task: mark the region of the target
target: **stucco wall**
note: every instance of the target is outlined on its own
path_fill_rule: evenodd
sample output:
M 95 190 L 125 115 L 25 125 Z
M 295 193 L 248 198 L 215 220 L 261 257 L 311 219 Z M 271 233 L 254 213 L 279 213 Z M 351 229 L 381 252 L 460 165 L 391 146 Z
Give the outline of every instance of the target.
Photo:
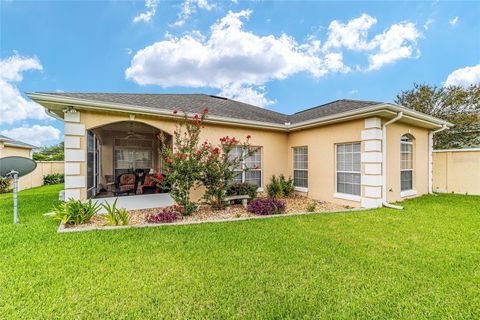
M 413 188 L 416 192 L 416 195 L 408 196 L 413 197 L 428 193 L 428 163 L 429 159 L 428 154 L 428 130 L 400 122 L 396 122 L 387 127 L 387 136 L 387 201 L 394 202 L 403 200 L 408 197 L 401 198 L 400 183 L 400 140 L 402 135 L 409 134 L 414 137 L 413 146 Z
M 224 136 L 235 136 L 236 138 L 244 140 L 247 135 L 251 135 L 251 145 L 262 147 L 262 184 L 264 188 L 272 174 L 287 174 L 287 165 L 288 161 L 287 146 L 287 133 L 275 131 L 242 127 L 237 127 L 214 124 L 208 124 L 206 129 L 202 131 L 201 140 L 207 139 L 213 143 L 218 143 L 220 138 Z M 80 124 L 84 125 L 86 131 L 107 124 L 122 121 L 132 121 L 128 114 L 97 112 L 85 112 L 80 112 Z M 172 135 L 176 124 L 173 120 L 136 115 L 133 120 L 150 125 L 168 133 Z M 86 162 L 80 161 L 80 174 L 75 176 L 86 177 Z M 86 141 L 85 136 L 80 136 L 80 150 L 86 150 Z M 86 198 L 86 188 L 78 188 L 82 199 Z M 202 193 L 201 189 L 193 192 L 192 195 L 197 199 Z M 108 164 L 105 168 L 108 169 Z
M 296 131 L 290 133 L 256 128 L 229 126 L 209 123 L 202 133 L 201 139 L 207 139 L 213 143 L 217 143 L 219 138 L 227 135 L 243 139 L 248 135 L 252 136 L 251 145 L 262 147 L 262 184 L 264 188 L 272 175 L 284 174 L 288 176 L 292 176 L 292 146 L 308 146 L 309 180 L 308 196 L 315 199 L 329 201 L 357 207 L 368 202 L 372 207 L 381 204 L 381 172 L 366 172 L 365 165 L 381 167 L 381 126 L 386 120 L 378 118 L 356 120 Z M 392 202 L 402 200 L 400 192 L 400 137 L 409 132 L 414 138 L 414 188 L 417 196 L 428 193 L 428 130 L 397 121 L 388 127 L 388 146 L 387 159 L 388 163 L 387 190 L 387 199 Z M 342 199 L 335 196 L 336 187 L 335 160 L 335 143 L 361 142 L 362 154 L 362 189 L 361 202 Z M 132 116 L 122 113 L 82 111 L 71 120 L 82 129 L 71 134 L 78 136 L 79 145 L 72 149 L 86 154 L 86 140 L 84 131 L 119 121 L 136 121 L 147 124 L 166 132 L 172 134 L 175 127 L 175 120 L 139 115 Z M 80 158 L 71 160 L 80 167 L 78 172 L 72 175 L 76 182 L 82 179 L 86 181 L 86 162 Z M 86 199 L 86 187 L 72 187 L 71 192 L 76 192 L 82 199 Z M 203 190 L 196 190 L 193 194 L 197 199 Z M 106 149 L 111 149 L 106 147 L 103 156 L 112 157 Z M 104 163 L 104 170 L 111 171 L 108 165 Z M 70 148 L 66 147 L 66 155 Z M 367 157 L 363 160 L 364 152 Z M 367 141 L 369 146 L 366 151 Z
M 17 156 L 31 158 L 31 151 L 30 149 L 20 148 L 10 146 L 6 146 L 2 144 L 2 146 L 0 146 L 0 158 L 4 157 Z
M 445 151 L 435 151 L 433 154 L 433 191 L 438 192 L 456 193 L 480 195 L 480 149 L 464 151 L 466 150 Z
M 288 175 L 293 176 L 292 147 L 308 146 L 308 190 L 307 195 L 314 199 L 328 201 L 353 206 L 359 206 L 359 203 L 336 198 L 334 196 L 336 185 L 335 144 L 339 143 L 356 142 L 361 142 L 361 132 L 364 128 L 364 119 L 347 122 L 288 133 Z

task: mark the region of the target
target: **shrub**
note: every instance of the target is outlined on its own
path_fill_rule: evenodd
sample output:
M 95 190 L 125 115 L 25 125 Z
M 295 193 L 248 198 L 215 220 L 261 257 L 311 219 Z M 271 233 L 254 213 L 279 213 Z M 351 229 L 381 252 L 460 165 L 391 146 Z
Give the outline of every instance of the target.
M 270 182 L 271 183 L 267 184 L 267 192 L 269 197 L 274 198 L 278 198 L 283 196 L 283 194 L 282 187 L 278 178 L 274 175 L 273 175 L 270 180 Z
M 71 199 L 61 203 L 53 209 L 54 215 L 54 219 L 62 221 L 66 224 L 70 224 L 77 225 L 82 223 L 87 222 L 101 209 L 101 205 L 96 202 L 92 202 L 91 198 L 88 202 L 82 203 L 82 200 L 75 200 Z
M 317 206 L 317 202 L 316 201 L 312 201 L 308 203 L 306 207 L 306 211 L 309 212 L 313 212 L 315 211 Z
M 9 192 L 11 189 L 11 180 L 10 178 L 6 178 L 0 177 L 0 194 Z
M 120 209 L 116 207 L 116 205 L 118 198 L 116 198 L 112 205 L 106 202 L 102 204 L 103 207 L 106 211 L 107 212 L 105 216 L 108 221 L 110 225 L 118 226 L 119 225 L 128 225 L 130 220 L 130 216 L 126 209 L 122 208 Z
M 279 182 L 281 190 L 282 190 L 283 196 L 290 196 L 294 191 L 294 182 L 292 178 L 290 177 L 289 177 L 288 181 L 282 173 L 279 177 Z
M 64 174 L 60 173 L 57 173 L 53 174 L 49 174 L 43 177 L 44 185 L 51 185 L 64 183 Z
M 258 188 L 256 184 L 248 183 L 234 183 L 230 185 L 229 185 L 226 190 L 226 194 L 229 196 L 242 195 L 248 195 L 252 201 L 254 199 L 257 197 L 257 190 Z
M 167 207 L 162 209 L 159 213 L 147 215 L 146 220 L 149 223 L 171 223 L 175 222 L 178 218 L 179 212 L 178 213 L 179 207 L 180 206 L 173 206 L 171 207 Z
M 128 225 L 130 221 L 130 215 L 125 208 L 120 208 L 122 209 L 118 209 L 117 213 L 118 217 L 119 220 L 121 225 Z
M 266 215 L 279 214 L 284 213 L 286 209 L 285 202 L 283 201 L 271 198 L 264 198 L 260 199 L 256 199 L 250 202 L 248 206 L 248 210 L 249 212 L 261 215 Z
M 267 192 L 269 197 L 274 198 L 278 198 L 286 196 L 290 196 L 294 191 L 294 183 L 292 178 L 291 177 L 287 180 L 283 174 L 281 174 L 278 179 L 274 174 L 270 179 L 270 183 L 267 186 Z

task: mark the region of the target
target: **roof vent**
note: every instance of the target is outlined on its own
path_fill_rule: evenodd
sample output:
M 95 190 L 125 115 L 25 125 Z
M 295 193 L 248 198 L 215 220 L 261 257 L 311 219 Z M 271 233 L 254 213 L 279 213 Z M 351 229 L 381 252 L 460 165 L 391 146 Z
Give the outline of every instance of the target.
M 228 100 L 228 98 L 214 95 L 209 95 L 210 97 L 223 100 Z

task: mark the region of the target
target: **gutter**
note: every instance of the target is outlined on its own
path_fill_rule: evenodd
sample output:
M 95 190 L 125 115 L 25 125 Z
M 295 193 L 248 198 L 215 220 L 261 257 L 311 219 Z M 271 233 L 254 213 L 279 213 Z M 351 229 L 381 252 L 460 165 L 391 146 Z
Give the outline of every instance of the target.
M 390 204 L 387 201 L 387 126 L 399 120 L 403 117 L 403 113 L 404 112 L 400 111 L 395 118 L 392 119 L 385 123 L 382 128 L 382 185 L 382 205 L 389 208 L 401 210 L 403 209 L 403 207 Z
M 445 130 L 449 128 L 448 127 L 446 123 L 440 129 L 434 130 L 430 130 L 429 133 L 428 147 L 429 151 L 429 158 L 428 169 L 429 181 L 428 190 L 429 194 L 433 194 L 433 155 L 432 157 L 433 149 L 433 136 L 434 134 Z
M 52 117 L 63 122 L 64 120 L 64 119 L 57 115 L 57 114 L 46 108 L 44 109 L 46 110 L 44 110 L 47 115 Z

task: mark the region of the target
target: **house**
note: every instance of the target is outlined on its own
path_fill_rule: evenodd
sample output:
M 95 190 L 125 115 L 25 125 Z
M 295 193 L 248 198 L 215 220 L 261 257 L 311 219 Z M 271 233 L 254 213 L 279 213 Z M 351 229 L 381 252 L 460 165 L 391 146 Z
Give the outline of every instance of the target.
M 138 169 L 150 169 L 161 170 L 159 133 L 171 138 L 176 122 L 172 110 L 182 110 L 192 116 L 205 108 L 209 109 L 208 127 L 203 131 L 203 138 L 215 143 L 222 136 L 234 136 L 241 139 L 248 135 L 252 135 L 251 144 L 258 147 L 258 152 L 248 160 L 250 165 L 259 166 L 254 170 L 240 173 L 237 180 L 256 183 L 260 190 L 264 189 L 271 176 L 281 174 L 294 177 L 295 189 L 313 199 L 323 200 L 356 207 L 378 207 L 382 205 L 431 192 L 432 150 L 432 137 L 435 132 L 446 129 L 452 125 L 440 119 L 394 104 L 369 101 L 339 100 L 288 115 L 272 111 L 222 97 L 199 94 L 126 94 L 104 93 L 27 93 L 30 98 L 45 107 L 50 115 L 65 122 L 65 197 L 83 199 L 97 196 L 123 174 Z
M 13 156 L 17 156 L 26 157 L 31 159 L 33 154 L 33 149 L 37 149 L 38 147 L 28 144 L 18 140 L 13 139 L 3 135 L 0 135 L 0 158 Z

